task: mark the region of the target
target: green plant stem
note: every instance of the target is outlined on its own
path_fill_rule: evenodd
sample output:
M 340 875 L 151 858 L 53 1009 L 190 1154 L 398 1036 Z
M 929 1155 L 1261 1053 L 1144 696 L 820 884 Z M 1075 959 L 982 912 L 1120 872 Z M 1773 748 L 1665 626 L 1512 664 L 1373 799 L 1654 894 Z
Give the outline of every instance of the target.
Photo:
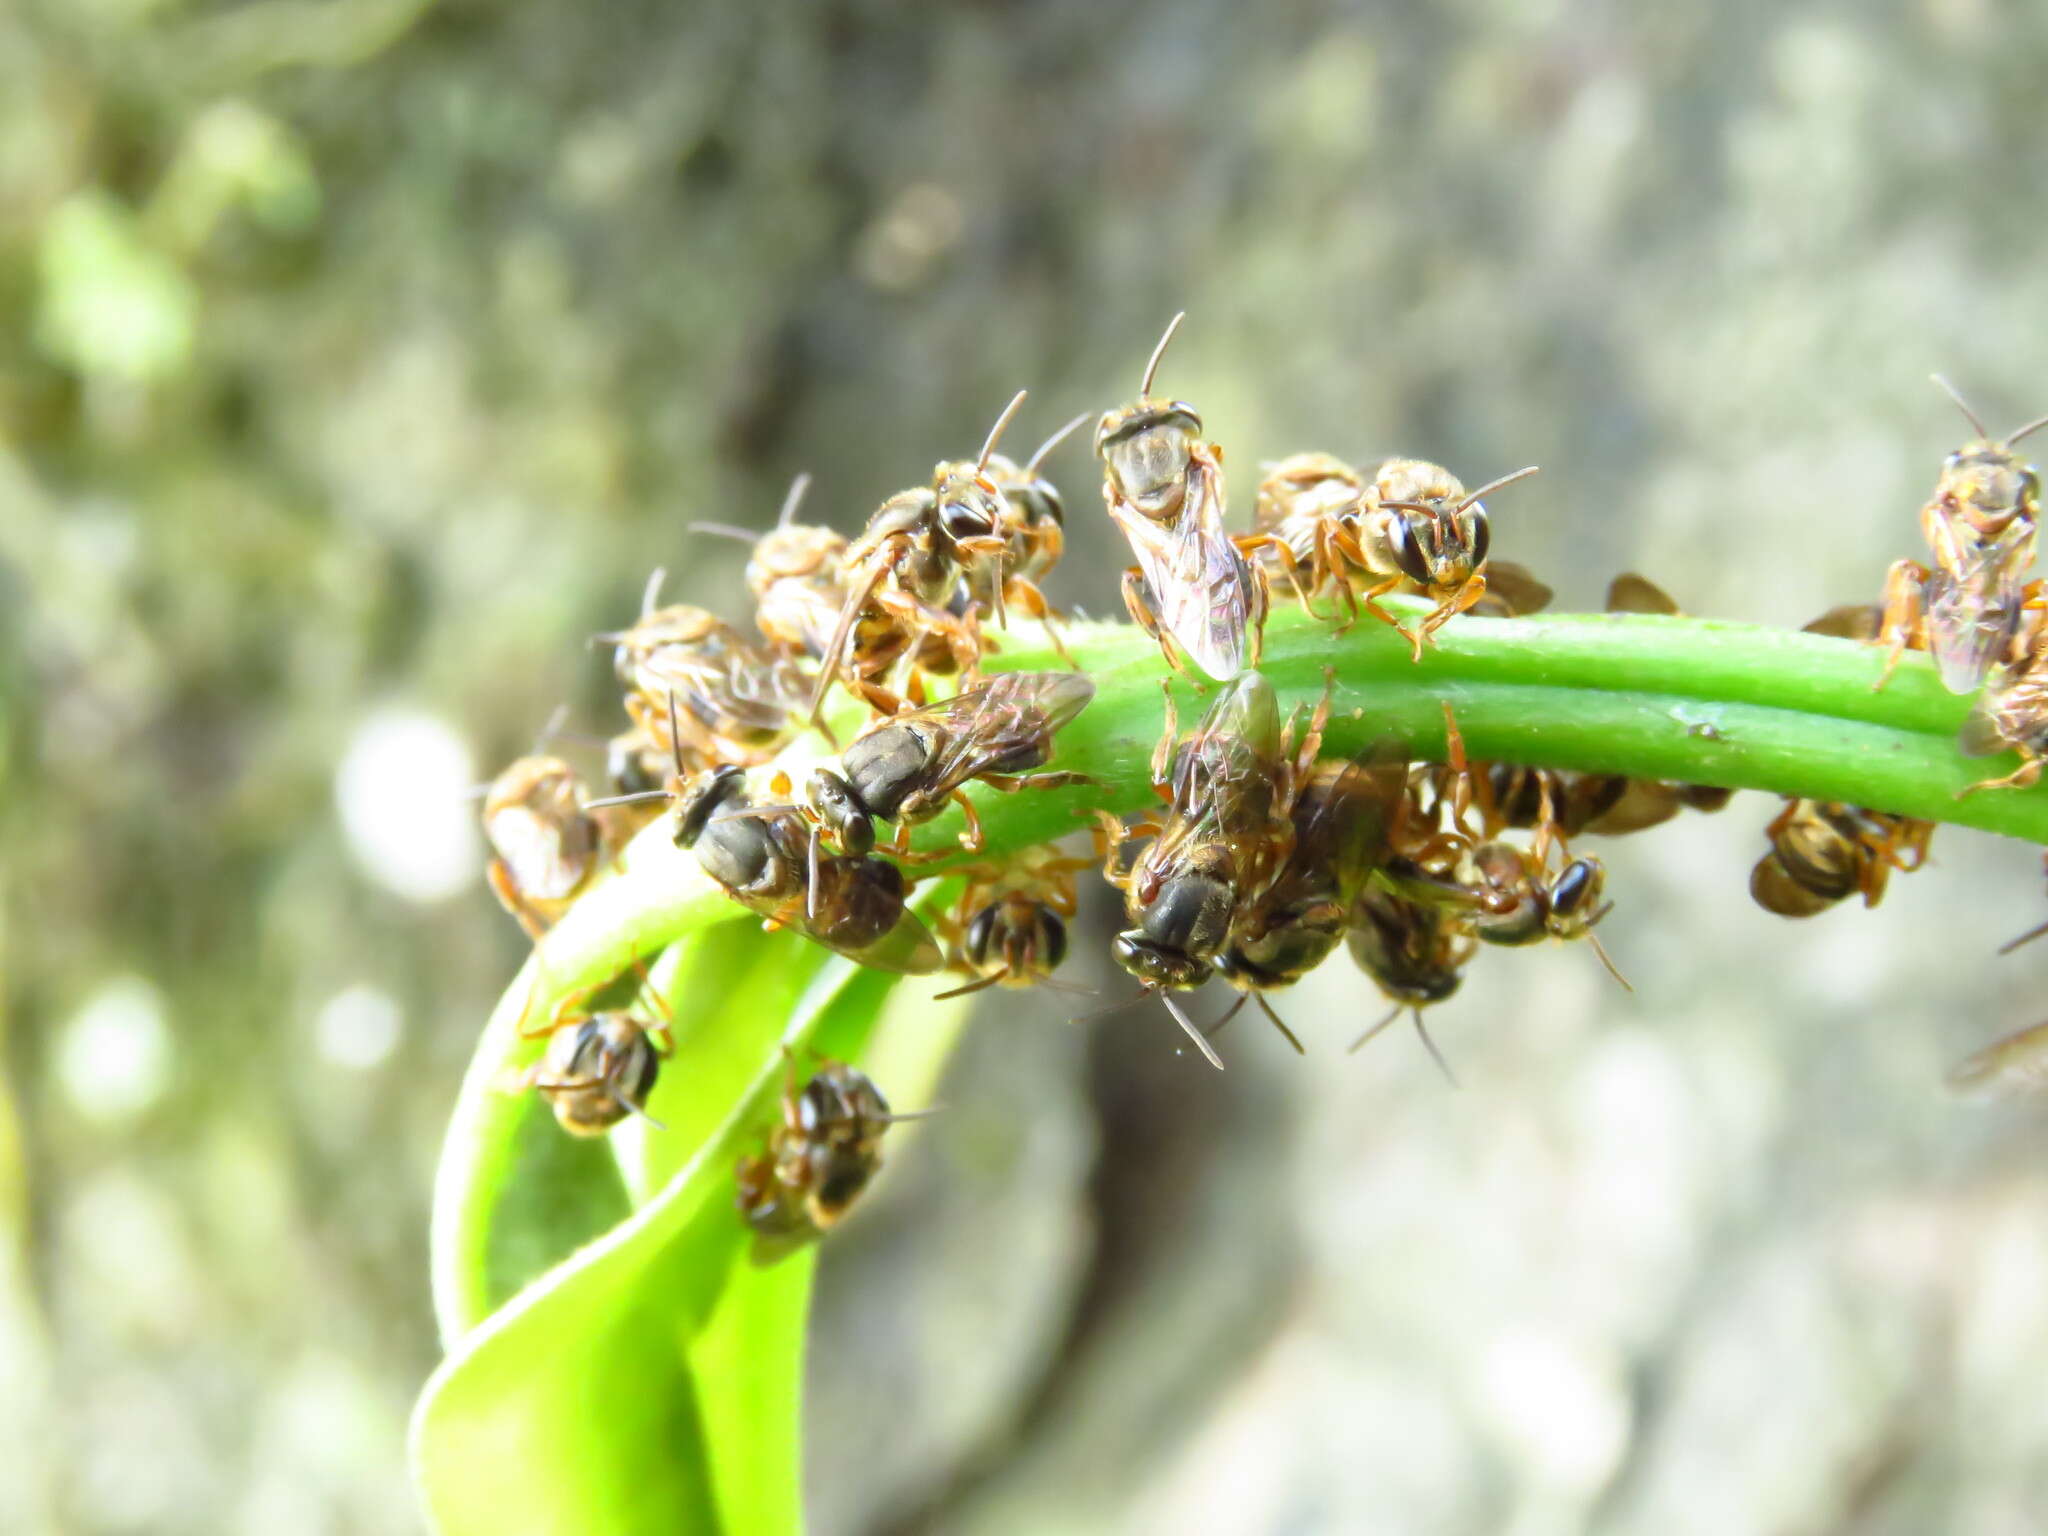
M 1342 635 L 1298 608 L 1283 608 L 1269 622 L 1261 666 L 1288 704 L 1310 705 L 1320 694 L 1326 666 L 1336 679 L 1325 754 L 1358 752 L 1385 738 L 1440 760 L 1446 747 L 1442 704 L 1450 703 L 1471 757 L 1817 797 L 2048 843 L 2048 787 L 1956 797 L 1966 786 L 2006 771 L 2016 759 L 1964 759 L 1953 744 L 1970 702 L 1945 692 L 1924 657 L 1908 655 L 1885 690 L 1873 692 L 1882 653 L 1852 642 L 1723 621 L 1632 615 L 1579 615 L 1451 620 L 1417 664 L 1401 636 L 1367 616 Z M 1214 689 L 1170 674 L 1155 644 L 1130 625 L 1089 622 L 1065 630 L 1069 649 L 1098 687 L 1093 704 L 1060 735 L 1055 766 L 1094 775 L 1096 786 L 1045 793 L 974 790 L 990 857 L 1077 831 L 1098 807 L 1124 816 L 1156 803 L 1148 765 L 1164 721 L 1160 682 L 1170 679 L 1183 730 L 1193 725 Z M 629 850 L 626 871 L 582 900 L 543 945 L 536 1009 L 553 995 L 598 981 L 706 923 L 749 915 L 703 878 L 691 854 L 672 845 L 666 819 L 647 829 Z M 990 662 L 991 670 L 1052 669 L 1064 664 L 1021 624 Z M 974 862 L 956 847 L 962 819 L 953 810 L 918 831 L 915 846 L 952 853 L 920 874 Z M 1391 605 L 1412 619 L 1421 608 L 1398 600 Z

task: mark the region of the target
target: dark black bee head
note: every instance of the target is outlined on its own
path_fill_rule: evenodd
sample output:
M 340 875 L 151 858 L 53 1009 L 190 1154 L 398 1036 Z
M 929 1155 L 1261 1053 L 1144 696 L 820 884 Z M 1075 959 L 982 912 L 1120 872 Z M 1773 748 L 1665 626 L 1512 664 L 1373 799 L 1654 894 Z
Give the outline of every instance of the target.
M 907 724 L 889 724 L 855 740 L 841 757 L 842 777 L 861 807 L 875 817 L 892 819 L 916 787 L 930 760 L 929 746 L 924 737 Z
M 1138 925 L 1144 937 L 1153 943 L 1192 955 L 1213 956 L 1226 941 L 1235 895 L 1229 883 L 1204 872 L 1178 873 L 1162 885 L 1155 899 L 1147 905 Z
M 607 778 L 614 795 L 650 793 L 663 789 L 666 784 L 669 764 L 666 755 L 651 747 L 639 731 L 631 730 L 611 738 L 607 745 Z
M 1152 987 L 1178 989 L 1189 989 L 1199 986 L 1212 970 L 1206 962 L 1196 960 L 1184 953 L 1159 945 L 1148 939 L 1138 930 L 1129 930 L 1117 936 L 1112 943 L 1112 953 L 1118 964 L 1133 976 Z
M 940 491 L 936 513 L 937 525 L 941 534 L 967 555 L 1000 553 L 1003 547 L 999 531 L 1004 518 L 1004 505 L 999 491 L 983 476 L 974 472 L 950 476 Z
M 720 810 L 744 802 L 745 778 L 743 770 L 735 766 L 726 765 L 700 773 L 677 801 L 675 842 L 678 847 L 692 847 L 699 841 L 710 819 Z
M 1579 858 L 1572 861 L 1559 873 L 1550 890 L 1550 902 L 1554 913 L 1560 918 L 1577 918 L 1597 905 L 1604 885 L 1604 868 L 1592 858 Z
M 872 851 L 875 841 L 874 820 L 845 779 L 828 768 L 821 767 L 813 771 L 807 786 L 807 795 L 810 806 L 844 853 L 863 857 Z
M 642 1112 L 657 1079 L 661 1059 L 646 1031 L 627 1014 L 599 1014 L 561 1031 L 551 1041 L 537 1077 L 537 1084 L 549 1100 L 557 1121 L 574 1135 L 589 1136 L 601 1134 L 633 1112 Z

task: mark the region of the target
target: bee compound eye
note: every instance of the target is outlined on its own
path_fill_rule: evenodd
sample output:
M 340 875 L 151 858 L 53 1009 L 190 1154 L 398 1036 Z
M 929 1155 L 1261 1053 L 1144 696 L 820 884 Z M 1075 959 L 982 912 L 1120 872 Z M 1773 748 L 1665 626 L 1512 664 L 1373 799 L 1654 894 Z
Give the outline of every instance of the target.
M 964 941 L 967 958 L 977 966 L 985 963 L 993 937 L 998 911 L 994 904 L 984 907 L 974 915 L 967 928 Z
M 1064 962 L 1069 947 L 1065 922 L 1049 908 L 1041 907 L 1039 911 L 1039 934 L 1041 950 L 1046 970 L 1056 969 Z

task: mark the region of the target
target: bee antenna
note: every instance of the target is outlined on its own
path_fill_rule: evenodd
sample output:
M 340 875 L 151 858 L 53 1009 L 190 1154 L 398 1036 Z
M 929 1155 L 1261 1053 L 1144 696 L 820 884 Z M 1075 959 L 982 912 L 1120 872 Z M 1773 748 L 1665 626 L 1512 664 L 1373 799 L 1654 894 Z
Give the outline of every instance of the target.
M 1150 358 L 1141 381 L 1140 398 L 1146 398 L 1150 396 L 1158 367 L 1167 348 L 1185 318 L 1185 310 L 1173 316 Z
M 1089 419 L 1089 413 L 1084 413 L 1073 418 L 1057 430 L 1036 449 L 1024 467 L 1024 473 L 1035 474 L 1042 463 L 1058 445 Z
M 642 1104 L 626 1094 L 624 1090 L 614 1086 L 610 1088 L 612 1098 L 626 1110 L 644 1120 L 657 1131 L 667 1131 L 667 1126 L 650 1115 Z
M 1461 510 L 1474 504 L 1484 496 L 1509 484 L 1539 473 L 1540 466 L 1531 465 L 1498 478 L 1467 494 L 1458 504 Z
M 1146 986 L 1134 995 L 1086 1015 L 1070 1018 L 1068 1022 L 1071 1026 L 1092 1023 L 1135 1006 L 1149 999 L 1155 990 Z
M 664 790 L 638 792 L 596 799 L 583 802 L 582 809 L 586 811 L 623 805 L 645 803 L 674 798 L 670 791 Z
M 667 690 L 665 694 L 672 762 L 678 779 L 684 778 L 685 770 L 680 737 L 677 707 L 673 690 Z
M 2024 425 L 2012 433 L 2006 440 L 2006 446 L 2010 448 L 2032 433 L 2048 423 L 2048 415 L 2043 415 Z
M 1162 989 L 1156 993 L 1169 1013 L 1180 1025 L 1209 1062 L 1219 1071 L 1224 1070 L 1224 1063 L 1201 1030 L 1173 999 L 1170 993 Z
M 1362 1033 L 1347 1050 L 1347 1054 L 1354 1054 L 1375 1038 L 1400 1016 L 1403 1010 L 1403 1005 L 1397 1003 L 1393 1009 Z
M 644 589 L 641 610 L 642 618 L 653 611 L 666 576 L 665 567 L 656 567 L 651 573 Z
M 995 985 L 1001 980 L 1004 973 L 998 972 L 934 995 L 932 1001 L 948 1000 L 979 992 Z
M 1028 391 L 1020 390 L 1010 401 L 992 427 L 984 443 L 976 463 L 977 474 L 986 469 L 987 463 L 1003 433 L 1027 397 Z
M 1455 1089 L 1462 1086 L 1428 1031 L 1420 1006 L 1415 1006 L 1412 1010 L 1415 1027 L 1420 1038 L 1449 1084 Z
M 716 522 L 703 521 L 687 524 L 688 530 L 693 533 L 702 533 L 720 536 L 751 544 L 757 537 L 757 532 L 734 525 Z
M 1633 986 L 1619 970 L 1596 934 L 1588 932 L 1586 937 L 1603 965 L 1611 976 L 1630 993 L 1634 992 Z
M 1953 402 L 1977 432 L 1980 439 L 1990 440 L 1990 434 L 1982 421 L 1961 394 L 1946 377 L 1939 373 L 1930 375 L 1932 380 Z
M 1261 992 L 1249 993 L 1274 1026 L 1292 1046 L 1299 1055 L 1306 1055 L 1305 1049 L 1299 1039 L 1279 1016 Z
M 2048 922 L 2044 922 L 2002 945 L 1996 952 L 2001 956 L 2011 953 L 2036 938 L 2048 932 Z
M 1243 1007 L 1251 994 L 1243 991 L 1228 1010 L 1204 1032 L 1211 1037 L 1221 1032 L 1234 1018 Z
M 890 1124 L 927 1119 L 940 1115 L 946 1111 L 946 1105 L 934 1105 L 918 1111 L 900 1112 L 893 1111 L 879 1118 Z
M 543 748 L 557 738 L 569 714 L 569 706 L 565 703 L 557 706 L 534 739 L 533 755 L 539 756 Z
M 785 529 L 790 525 L 811 484 L 811 477 L 808 472 L 800 472 L 793 480 L 778 514 L 775 526 L 777 530 Z

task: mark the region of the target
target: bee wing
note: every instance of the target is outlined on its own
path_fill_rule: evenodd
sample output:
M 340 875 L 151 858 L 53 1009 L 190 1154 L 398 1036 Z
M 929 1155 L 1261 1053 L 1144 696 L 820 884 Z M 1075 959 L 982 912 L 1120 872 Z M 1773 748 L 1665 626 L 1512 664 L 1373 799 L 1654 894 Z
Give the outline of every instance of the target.
M 1977 758 L 1995 756 L 2014 746 L 1999 720 L 1995 705 L 1988 693 L 1977 699 L 1959 731 L 1957 739 L 1958 750 L 1964 755 Z
M 1802 627 L 1803 632 L 1866 642 L 1876 640 L 1881 630 L 1883 607 L 1876 604 L 1853 603 L 1837 605 Z
M 1219 471 L 1199 460 L 1180 516 L 1170 529 L 1111 503 L 1111 513 L 1130 541 L 1152 595 L 1161 624 L 1202 672 L 1219 681 L 1229 681 L 1242 671 L 1251 604 L 1250 573 L 1223 526 Z
M 1638 573 L 1624 572 L 1613 579 L 1608 589 L 1606 611 L 1668 616 L 1675 616 L 1681 613 L 1677 603 L 1656 584 Z
M 1977 688 L 2010 646 L 2020 618 L 2018 591 L 1996 578 L 1988 587 L 1970 573 L 1955 581 L 1938 571 L 1930 582 L 1926 624 L 1929 648 L 1944 686 L 1953 694 L 1968 694 Z
M 1548 605 L 1554 595 L 1553 590 L 1534 575 L 1527 567 L 1513 561 L 1493 560 L 1486 567 L 1487 593 L 1498 597 L 1511 615 L 1520 616 L 1538 613 Z
M 899 974 L 922 975 L 934 973 L 943 967 L 944 955 L 934 936 L 918 916 L 906 910 L 891 930 L 872 944 L 856 947 L 836 944 L 806 929 L 808 936 L 867 967 Z
M 2048 1023 L 2040 1023 L 2011 1035 L 1960 1061 L 1947 1075 L 1948 1086 L 1957 1093 L 1993 1097 L 2048 1091 Z
M 595 827 L 582 815 L 564 827 L 524 806 L 513 805 L 495 810 L 488 826 L 488 839 L 507 867 L 518 890 L 530 899 L 553 900 L 569 896 L 588 871 L 595 848 Z

